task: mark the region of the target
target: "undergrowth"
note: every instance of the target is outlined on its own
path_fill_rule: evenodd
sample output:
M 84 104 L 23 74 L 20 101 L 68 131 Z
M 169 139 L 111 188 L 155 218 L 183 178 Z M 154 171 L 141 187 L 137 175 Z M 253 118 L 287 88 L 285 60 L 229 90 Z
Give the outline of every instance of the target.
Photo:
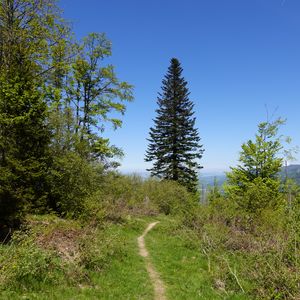
M 136 176 L 123 176 L 113 173 L 104 178 L 97 191 L 85 197 L 80 205 L 80 213 L 60 216 L 52 214 L 40 216 L 36 215 L 28 215 L 19 230 L 15 231 L 11 239 L 0 246 L 0 299 L 7 299 L 69 299 L 92 299 L 96 295 L 102 299 L 152 299 L 153 293 L 143 260 L 138 256 L 136 240 L 150 220 L 161 219 L 161 224 L 147 237 L 154 261 L 167 286 L 171 299 L 244 299 L 300 299 L 300 210 L 299 199 L 294 201 L 290 205 L 276 209 L 263 209 L 255 213 L 241 209 L 235 201 L 231 201 L 219 193 L 211 196 L 209 205 L 197 205 L 197 195 L 190 195 L 184 188 L 173 182 L 152 180 L 144 180 Z
M 231 292 L 239 293 L 241 292 L 251 299 L 300 299 L 300 271 L 299 206 L 288 209 L 265 210 L 258 214 L 250 214 L 240 210 L 234 203 L 230 203 L 227 199 L 220 198 L 208 206 L 200 206 L 190 217 L 181 219 L 183 226 L 194 233 L 195 237 L 199 244 L 199 251 L 206 257 L 208 268 L 208 275 L 212 278 L 214 286 L 222 291 L 225 295 Z

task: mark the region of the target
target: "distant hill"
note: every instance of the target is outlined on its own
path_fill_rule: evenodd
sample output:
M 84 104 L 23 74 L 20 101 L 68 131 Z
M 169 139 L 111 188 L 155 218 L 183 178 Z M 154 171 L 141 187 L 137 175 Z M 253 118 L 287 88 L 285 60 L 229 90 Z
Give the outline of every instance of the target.
M 298 164 L 293 164 L 295 165 L 290 165 L 286 167 L 283 167 L 281 172 L 280 173 L 281 178 L 284 179 L 287 173 L 288 178 L 294 179 L 297 183 L 298 184 L 300 185 L 300 165 Z
M 226 176 L 225 173 L 200 173 L 199 178 L 200 184 L 205 186 L 205 187 L 209 186 L 213 186 L 214 184 L 215 179 L 216 179 L 218 186 L 222 186 L 226 180 Z
M 216 171 L 216 172 L 212 171 L 208 171 L 206 172 L 200 172 L 199 177 L 200 184 L 204 186 L 205 187 L 214 185 L 214 184 L 215 177 L 219 186 L 222 186 L 226 180 L 226 177 L 225 172 Z M 284 166 L 281 172 L 280 171 L 280 176 L 284 181 L 287 171 L 288 178 L 294 179 L 297 183 L 298 184 L 300 185 L 300 164 L 293 164 L 295 165 L 291 165 L 287 166 L 287 170 L 286 171 Z M 122 174 L 130 175 L 135 174 L 140 176 L 144 178 L 148 178 L 151 174 L 142 170 L 138 170 L 134 172 L 129 170 L 129 171 L 120 170 Z
M 200 184 L 205 186 L 205 187 L 214 185 L 214 180 L 216 179 L 219 186 L 222 186 L 226 180 L 226 176 L 224 172 L 222 173 L 216 173 L 211 172 L 207 173 L 200 173 L 199 178 Z M 294 179 L 296 183 L 300 185 L 300 164 L 294 164 L 286 167 L 283 167 L 280 173 L 280 176 L 282 180 L 284 180 L 287 173 L 288 178 Z

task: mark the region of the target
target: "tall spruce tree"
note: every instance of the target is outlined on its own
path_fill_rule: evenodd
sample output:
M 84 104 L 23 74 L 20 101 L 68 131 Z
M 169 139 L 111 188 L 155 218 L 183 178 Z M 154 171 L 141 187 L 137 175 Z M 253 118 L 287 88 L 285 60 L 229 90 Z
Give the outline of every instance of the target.
M 198 179 L 197 172 L 201 167 L 198 160 L 202 158 L 203 151 L 203 147 L 200 143 L 200 139 L 197 128 L 195 128 L 194 105 L 189 99 L 189 92 L 187 87 L 187 83 L 182 75 L 182 68 L 177 58 L 172 58 L 171 64 L 165 77 L 162 82 L 162 94 L 160 92 L 157 100 L 158 108 L 156 111 L 157 115 L 154 121 L 154 127 L 150 127 L 150 135 L 148 148 L 146 154 L 145 161 L 149 162 L 153 162 L 153 167 L 147 170 L 151 172 L 151 176 L 156 176 L 160 178 L 177 181 L 194 193 L 197 189 L 197 185 Z

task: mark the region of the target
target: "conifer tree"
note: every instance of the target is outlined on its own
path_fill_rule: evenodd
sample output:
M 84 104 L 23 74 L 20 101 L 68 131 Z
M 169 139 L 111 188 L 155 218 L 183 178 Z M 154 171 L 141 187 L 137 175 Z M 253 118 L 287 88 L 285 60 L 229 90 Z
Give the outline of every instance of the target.
M 47 111 L 47 106 L 45 101 L 44 82 L 46 74 L 50 67 L 51 61 L 49 60 L 52 46 L 60 39 L 60 20 L 57 14 L 54 0 L 2 0 L 0 4 L 0 130 L 0 231 L 3 225 L 14 227 L 24 211 L 45 211 L 47 200 L 47 168 L 49 164 L 48 146 L 50 141 L 50 133 L 46 125 Z
M 153 167 L 147 170 L 151 172 L 151 176 L 156 176 L 160 178 L 176 181 L 185 186 L 191 191 L 195 192 L 197 188 L 198 176 L 197 172 L 201 167 L 198 160 L 202 158 L 203 151 L 203 147 L 200 143 L 200 139 L 198 131 L 195 127 L 194 105 L 189 98 L 189 92 L 187 87 L 187 83 L 182 75 L 182 68 L 177 58 L 172 58 L 171 64 L 165 77 L 162 82 L 162 94 L 160 92 L 157 100 L 158 108 L 156 111 L 157 115 L 154 121 L 154 127 L 150 128 L 150 135 L 148 148 L 146 154 L 145 161 L 149 162 L 153 162 Z

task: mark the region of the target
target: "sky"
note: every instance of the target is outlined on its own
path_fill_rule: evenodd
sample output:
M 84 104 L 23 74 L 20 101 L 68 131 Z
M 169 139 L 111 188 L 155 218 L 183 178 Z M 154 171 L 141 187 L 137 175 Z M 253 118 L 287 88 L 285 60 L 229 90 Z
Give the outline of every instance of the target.
M 155 116 L 157 94 L 161 88 L 161 82 L 166 72 L 172 57 L 178 58 L 183 68 L 183 75 L 188 83 L 190 98 L 195 104 L 196 125 L 205 151 L 201 163 L 204 167 L 203 172 L 217 172 L 226 170 L 237 164 L 242 143 L 254 137 L 259 123 L 272 116 L 286 118 L 287 122 L 281 129 L 281 133 L 292 138 L 292 147 L 300 144 L 300 0 L 111 0 L 107 1 L 95 0 L 60 0 L 60 6 L 64 12 L 64 17 L 72 22 L 72 27 L 76 37 L 80 39 L 91 32 L 103 32 L 112 43 L 113 52 L 110 61 L 115 67 L 118 78 L 134 85 L 134 101 L 128 104 L 126 114 L 122 117 L 123 125 L 119 130 L 108 129 L 105 133 L 112 143 L 122 148 L 125 154 L 121 162 L 121 172 L 142 172 L 152 165 L 143 161 L 148 142 L 147 138 Z M 300 154 L 298 153 L 295 161 L 290 163 L 300 163 Z

